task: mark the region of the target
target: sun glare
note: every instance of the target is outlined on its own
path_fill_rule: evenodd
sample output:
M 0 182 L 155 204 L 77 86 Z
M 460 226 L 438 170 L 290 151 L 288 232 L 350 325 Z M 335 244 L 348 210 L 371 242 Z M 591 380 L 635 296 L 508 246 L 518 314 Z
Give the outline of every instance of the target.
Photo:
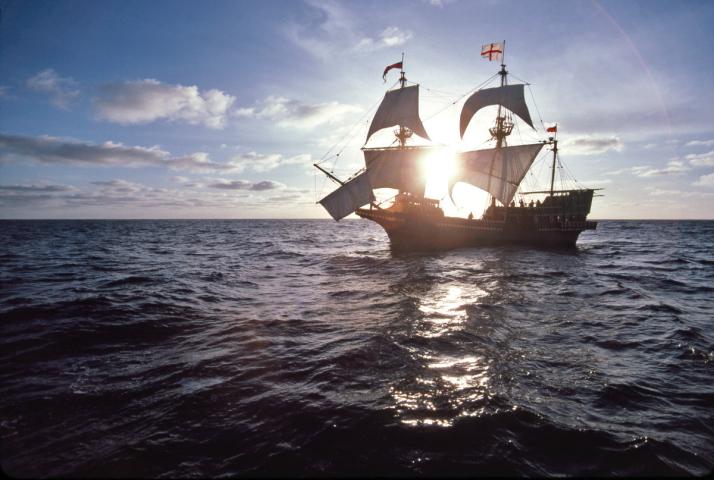
M 455 169 L 455 149 L 447 148 L 432 152 L 425 160 L 424 169 L 427 181 L 425 195 L 426 197 L 440 200 L 445 215 L 466 217 L 469 213 L 473 213 L 478 218 L 486 206 L 487 200 L 486 192 L 464 183 L 457 183 L 453 190 L 453 203 L 448 190 L 448 182 Z

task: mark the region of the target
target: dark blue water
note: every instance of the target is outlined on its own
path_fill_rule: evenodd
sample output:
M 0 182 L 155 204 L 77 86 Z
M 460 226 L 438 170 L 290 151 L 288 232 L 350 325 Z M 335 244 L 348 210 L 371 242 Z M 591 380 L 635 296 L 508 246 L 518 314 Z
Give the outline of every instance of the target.
M 714 469 L 714 222 L 601 222 L 596 231 L 583 233 L 575 251 L 548 251 L 524 248 L 475 248 L 428 255 L 392 256 L 383 230 L 369 221 L 326 221 L 0 221 L 0 423 L 2 468 L 14 476 L 164 476 L 381 474 L 512 475 L 699 475 Z

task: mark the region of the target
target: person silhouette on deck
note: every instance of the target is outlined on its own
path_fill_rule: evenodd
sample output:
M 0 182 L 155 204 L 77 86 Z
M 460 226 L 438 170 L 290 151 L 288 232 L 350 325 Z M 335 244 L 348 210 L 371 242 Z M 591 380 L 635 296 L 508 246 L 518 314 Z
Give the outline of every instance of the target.
M 471 220 L 473 219 L 473 214 L 471 211 L 468 216 L 468 219 Z
M 534 207 L 534 202 L 532 199 L 529 204 L 529 207 L 532 208 Z

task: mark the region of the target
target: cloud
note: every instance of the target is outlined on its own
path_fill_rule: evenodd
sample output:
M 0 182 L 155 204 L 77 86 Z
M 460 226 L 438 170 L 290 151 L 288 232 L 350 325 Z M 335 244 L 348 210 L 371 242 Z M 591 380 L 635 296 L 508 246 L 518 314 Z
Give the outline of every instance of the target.
M 413 37 L 412 32 L 402 30 L 395 26 L 388 26 L 376 35 L 366 34 L 354 23 L 361 15 L 346 10 L 342 4 L 329 0 L 311 0 L 306 2 L 309 8 L 303 12 L 303 18 L 298 22 L 289 23 L 285 28 L 285 34 L 293 43 L 315 57 L 325 61 L 338 56 L 343 56 L 347 52 L 363 53 L 389 47 L 401 46 Z
M 154 79 L 141 80 L 103 85 L 98 97 L 93 100 L 99 118 L 119 124 L 143 124 L 161 120 L 183 122 L 194 125 L 200 124 L 213 129 L 221 129 L 225 127 L 229 110 L 236 98 L 217 89 L 200 92 L 197 86 L 168 85 Z
M 689 162 L 691 164 L 695 166 L 714 166 L 714 150 L 701 154 L 690 154 L 685 157 Z
M 308 129 L 327 123 L 331 123 L 350 113 L 362 111 L 360 107 L 334 102 L 311 104 L 279 96 L 269 96 L 256 106 L 249 108 L 242 108 L 235 111 L 234 115 L 241 117 L 257 118 L 270 120 L 276 122 L 278 126 Z
M 611 150 L 621 152 L 624 146 L 619 138 L 615 136 L 607 137 L 600 137 L 584 136 L 582 137 L 574 137 L 563 142 L 563 149 L 573 155 L 590 155 L 601 154 Z
M 194 188 L 185 188 L 187 183 L 178 188 L 153 187 L 121 179 L 91 181 L 82 187 L 52 184 L 0 184 L 0 206 L 5 217 L 12 209 L 24 216 L 33 216 L 32 212 L 42 211 L 44 216 L 53 209 L 79 217 L 94 216 L 115 217 L 118 212 L 106 208 L 121 208 L 119 216 L 145 217 L 150 209 L 163 208 L 163 216 L 185 216 L 186 209 L 197 208 L 226 208 L 229 216 L 238 207 L 258 208 L 280 204 L 293 207 L 299 204 L 313 204 L 305 195 L 308 191 L 291 188 L 273 180 L 254 181 L 214 179 L 212 183 L 224 185 L 211 188 L 199 184 Z
M 109 191 L 117 193 L 131 193 L 140 191 L 142 189 L 142 185 L 120 179 L 113 179 L 115 180 L 103 181 L 94 181 L 90 182 L 90 184 L 98 186 L 104 191 Z
M 61 77 L 52 69 L 47 69 L 38 73 L 26 81 L 27 86 L 36 91 L 48 94 L 52 104 L 59 108 L 67 110 L 75 99 L 79 96 L 80 92 L 77 88 L 77 82 L 73 79 L 69 77 Z
M 678 160 L 673 160 L 668 162 L 667 166 L 665 168 L 657 169 L 644 169 L 634 172 L 637 176 L 644 177 L 648 177 L 662 175 L 680 174 L 689 170 L 691 168 L 683 162 Z
M 658 187 L 645 187 L 645 190 L 649 191 L 649 195 L 654 196 L 681 196 L 684 192 L 679 190 L 669 189 L 662 189 Z
M 239 171 L 248 168 L 258 172 L 268 171 L 278 167 L 282 161 L 282 156 L 278 154 L 260 154 L 254 151 L 252 151 L 231 157 L 231 161 Z
M 50 136 L 30 137 L 4 134 L 0 133 L 0 160 L 6 160 L 12 155 L 30 158 L 41 163 L 50 164 L 63 163 L 105 165 L 137 165 L 160 164 L 165 162 L 169 154 L 157 147 L 149 147 L 125 146 L 121 143 L 107 142 L 100 144 L 93 144 Z
M 166 151 L 157 146 L 149 147 L 129 146 L 109 141 L 97 144 L 49 136 L 31 137 L 4 134 L 0 133 L 0 161 L 9 161 L 16 157 L 27 158 L 40 163 L 49 164 L 104 165 L 113 165 L 134 167 L 139 166 L 161 166 L 176 170 L 187 170 L 201 173 L 223 171 L 234 171 L 242 168 L 230 162 L 221 163 L 211 160 L 206 153 L 198 152 L 179 157 L 173 157 Z
M 230 180 L 220 179 L 217 181 L 206 185 L 210 188 L 232 190 L 240 190 L 263 191 L 279 189 L 285 188 L 285 185 L 281 183 L 269 180 L 261 181 L 256 183 L 245 180 Z
M 704 175 L 700 177 L 697 181 L 693 183 L 693 185 L 703 187 L 710 188 L 714 188 L 714 173 Z
M 73 187 L 64 185 L 50 184 L 35 184 L 23 185 L 15 184 L 13 185 L 0 185 L 0 192 L 4 193 L 14 193 L 16 194 L 21 193 L 25 194 L 44 193 L 48 193 L 67 192 L 77 190 Z
M 354 37 L 351 15 L 337 2 L 328 0 L 320 2 L 314 0 L 306 2 L 310 8 L 305 12 L 305 17 L 299 22 L 293 22 L 288 24 L 285 29 L 285 33 L 292 42 L 313 56 L 324 60 L 332 56 L 339 49 L 338 42 Z
M 714 144 L 714 139 L 709 139 L 711 140 L 696 140 L 690 141 L 685 144 L 686 147 L 695 146 L 713 146 Z
M 389 47 L 399 46 L 404 44 L 414 36 L 411 31 L 403 31 L 394 26 L 389 26 L 376 38 L 371 38 L 369 37 L 363 38 L 355 45 L 355 50 L 360 51 L 372 51 Z

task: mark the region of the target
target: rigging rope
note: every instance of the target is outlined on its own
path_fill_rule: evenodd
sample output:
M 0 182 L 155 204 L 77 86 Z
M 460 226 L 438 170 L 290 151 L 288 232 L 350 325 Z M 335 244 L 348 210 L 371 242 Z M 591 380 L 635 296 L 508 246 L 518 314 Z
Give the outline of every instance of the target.
M 488 84 L 491 81 L 499 74 L 497 73 L 491 77 L 474 88 L 471 89 L 443 108 L 439 110 L 427 118 L 423 120 L 424 122 L 429 120 L 433 118 L 447 109 L 453 106 L 466 96 Z

